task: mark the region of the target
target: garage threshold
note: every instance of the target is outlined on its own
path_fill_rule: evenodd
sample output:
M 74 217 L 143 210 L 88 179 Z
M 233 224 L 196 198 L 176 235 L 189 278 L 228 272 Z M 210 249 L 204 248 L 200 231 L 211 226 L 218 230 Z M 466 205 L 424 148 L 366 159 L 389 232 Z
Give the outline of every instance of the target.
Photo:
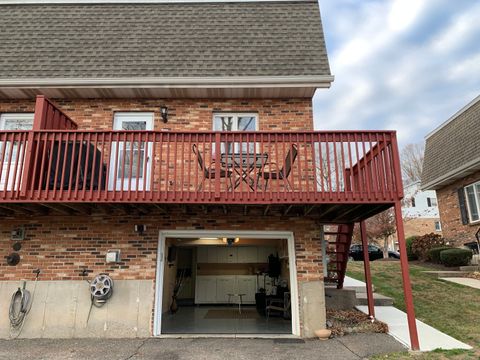
M 286 339 L 305 340 L 298 335 L 288 334 L 160 334 L 152 337 L 153 338 L 168 338 L 166 339 L 172 338 L 179 339 L 183 338 L 187 339 L 204 338 L 222 338 L 233 339 L 237 338 L 246 339 L 273 339 L 271 340 L 280 339 Z

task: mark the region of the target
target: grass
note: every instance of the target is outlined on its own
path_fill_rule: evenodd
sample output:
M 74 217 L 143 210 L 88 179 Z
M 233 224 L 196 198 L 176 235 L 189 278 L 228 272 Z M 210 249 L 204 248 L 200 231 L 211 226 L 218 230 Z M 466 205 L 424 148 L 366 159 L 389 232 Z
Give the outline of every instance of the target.
M 416 315 L 417 319 L 422 321 L 453 337 L 474 347 L 474 351 L 464 351 L 458 350 L 444 351 L 438 350 L 433 352 L 417 354 L 400 353 L 381 356 L 374 359 L 423 359 L 427 360 L 434 359 L 480 359 L 480 290 L 441 280 L 424 272 L 430 268 L 416 264 L 410 266 L 410 274 Z M 399 262 L 387 261 L 370 262 L 372 279 L 376 292 L 393 298 L 395 307 L 405 311 L 401 274 Z M 363 262 L 349 262 L 347 271 L 347 275 L 359 280 L 364 280 Z

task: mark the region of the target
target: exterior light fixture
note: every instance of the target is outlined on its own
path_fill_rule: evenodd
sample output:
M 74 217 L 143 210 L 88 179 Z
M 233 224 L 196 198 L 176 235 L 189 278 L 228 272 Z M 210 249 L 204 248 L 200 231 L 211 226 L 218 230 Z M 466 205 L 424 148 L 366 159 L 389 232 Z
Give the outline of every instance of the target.
M 161 116 L 163 120 L 164 123 L 167 123 L 168 121 L 168 107 L 164 106 L 161 106 L 160 109 Z
M 235 243 L 237 243 L 241 240 L 238 237 L 236 238 L 223 238 L 222 241 L 228 245 L 226 246 L 231 246 Z

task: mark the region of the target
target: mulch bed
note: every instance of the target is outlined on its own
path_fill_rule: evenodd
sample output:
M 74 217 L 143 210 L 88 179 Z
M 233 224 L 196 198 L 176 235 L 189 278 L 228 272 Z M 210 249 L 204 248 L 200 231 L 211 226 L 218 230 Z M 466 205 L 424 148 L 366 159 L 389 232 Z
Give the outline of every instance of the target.
M 471 278 L 475 279 L 480 280 L 480 271 L 477 271 L 470 273 L 465 276 Z
M 388 325 L 378 320 L 372 321 L 367 315 L 357 310 L 327 310 L 327 328 L 332 331 L 332 337 L 339 337 L 351 333 L 388 333 Z

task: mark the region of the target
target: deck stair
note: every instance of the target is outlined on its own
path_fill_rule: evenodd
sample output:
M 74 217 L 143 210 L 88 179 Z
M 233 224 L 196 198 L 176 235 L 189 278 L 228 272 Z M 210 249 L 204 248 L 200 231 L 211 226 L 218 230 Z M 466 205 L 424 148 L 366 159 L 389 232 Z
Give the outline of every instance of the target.
M 343 288 L 343 284 L 345 276 L 349 252 L 353 234 L 354 224 L 349 222 L 348 224 L 330 225 L 325 227 L 324 235 L 326 240 L 328 241 L 328 246 L 326 250 L 326 254 L 328 259 L 327 270 L 327 275 L 324 280 L 327 283 L 336 284 L 337 288 L 339 289 Z

